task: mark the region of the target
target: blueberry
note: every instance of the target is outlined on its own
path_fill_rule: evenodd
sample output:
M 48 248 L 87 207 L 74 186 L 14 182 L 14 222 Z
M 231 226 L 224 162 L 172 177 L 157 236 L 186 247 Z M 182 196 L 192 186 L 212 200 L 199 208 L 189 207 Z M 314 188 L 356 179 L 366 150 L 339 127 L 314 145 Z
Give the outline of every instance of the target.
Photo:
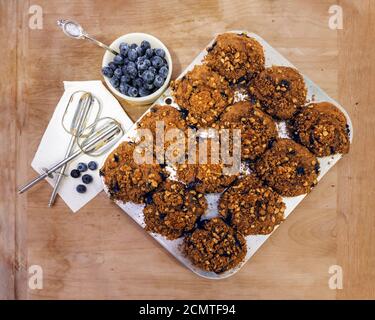
M 187 118 L 189 111 L 186 109 L 182 109 L 180 110 L 181 116 L 184 120 L 185 119 Z
M 305 169 L 302 167 L 297 167 L 297 171 L 296 169 L 298 175 L 304 175 L 305 173 Z
M 124 63 L 124 58 L 120 55 L 116 55 L 113 60 L 114 63 L 118 65 L 120 65 Z
M 160 88 L 163 84 L 164 83 L 164 79 L 161 76 L 157 75 L 156 75 L 153 83 L 156 88 Z
M 150 93 L 151 92 L 147 89 L 143 87 L 142 87 L 140 88 L 139 89 L 139 95 L 142 97 L 148 96 Z
M 126 57 L 128 56 L 124 57 L 124 65 L 126 65 L 131 61 Z
M 119 87 L 119 90 L 122 94 L 127 95 L 128 93 L 129 85 L 125 83 L 121 83 Z
M 145 52 L 145 50 L 141 47 L 139 46 L 135 49 L 138 55 L 139 56 L 143 56 Z
M 93 171 L 97 169 L 97 163 L 94 161 L 90 161 L 88 164 L 88 168 Z
M 155 75 L 151 72 L 148 70 L 146 70 L 142 75 L 142 77 L 146 83 L 152 83 L 154 81 Z
M 102 70 L 102 74 L 107 77 L 110 78 L 113 76 L 113 70 L 109 67 L 104 67 Z
M 81 174 L 79 170 L 75 169 L 73 169 L 70 173 L 71 177 L 76 178 L 80 177 Z
M 158 69 L 162 66 L 163 66 L 164 62 L 162 58 L 158 56 L 155 56 L 151 58 L 151 62 L 154 67 Z
M 111 78 L 110 81 L 111 85 L 116 88 L 119 86 L 120 82 L 120 80 L 116 77 L 115 76 Z
M 77 168 L 77 170 L 81 171 L 79 172 L 83 172 L 87 171 L 88 168 L 86 164 L 81 162 L 82 163 L 78 163 Z
M 157 71 L 155 67 L 151 66 L 147 69 L 155 75 L 157 74 Z
M 122 70 L 119 66 L 114 72 L 114 74 L 117 78 L 121 78 L 121 77 L 123 74 Z
M 137 78 L 133 80 L 133 86 L 139 88 L 141 88 L 143 86 L 144 82 L 142 78 Z
M 130 82 L 131 80 L 131 79 L 130 75 L 126 74 L 125 74 L 121 77 L 120 81 L 125 84 Z
M 117 66 L 114 62 L 110 62 L 108 65 L 108 67 L 109 67 L 114 71 L 117 67 Z
M 131 61 L 136 61 L 136 60 L 138 56 L 136 49 L 130 49 L 128 52 L 128 59 Z
M 88 174 L 86 174 L 82 176 L 82 182 L 86 184 L 88 184 L 92 182 L 93 180 L 92 176 Z
M 137 70 L 134 66 L 130 65 L 128 65 L 126 70 L 128 75 L 132 78 L 134 78 L 138 75 L 138 71 Z
M 150 49 L 148 48 L 152 48 L 151 47 L 150 43 L 146 40 L 143 40 L 141 43 L 140 47 L 145 50 Z
M 76 188 L 76 191 L 79 193 L 84 193 L 88 190 L 87 189 L 85 185 L 80 185 L 82 184 L 78 185 Z
M 141 61 L 137 64 L 137 68 L 139 72 L 141 72 L 147 70 L 150 66 L 151 63 L 150 60 L 146 59 L 142 61 Z
M 168 67 L 166 66 L 162 66 L 159 70 L 158 74 L 164 79 L 166 79 L 168 75 L 169 71 Z
M 130 97 L 137 97 L 138 95 L 138 89 L 134 87 L 129 87 L 128 94 Z
M 129 61 L 128 65 L 126 66 L 130 66 L 136 68 L 136 63 L 132 61 Z
M 154 84 L 152 83 L 144 83 L 144 88 L 151 91 L 154 89 Z
M 130 45 L 131 50 L 132 49 L 135 49 L 139 46 L 137 44 L 133 43 Z
M 160 57 L 163 58 L 165 57 L 165 51 L 163 49 L 159 48 L 158 48 L 156 49 L 155 50 L 155 55 Z
M 128 52 L 129 49 L 129 45 L 126 43 L 121 43 L 120 46 L 119 45 L 121 55 L 126 56 Z
M 153 50 L 150 48 L 148 48 L 147 50 L 146 48 L 145 55 L 147 58 L 150 58 L 154 56 Z

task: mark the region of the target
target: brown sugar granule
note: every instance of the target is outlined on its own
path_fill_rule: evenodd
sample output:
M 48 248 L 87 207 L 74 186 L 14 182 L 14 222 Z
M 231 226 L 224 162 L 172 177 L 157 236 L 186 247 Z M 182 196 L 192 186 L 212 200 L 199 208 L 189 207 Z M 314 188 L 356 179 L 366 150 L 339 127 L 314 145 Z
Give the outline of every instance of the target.
M 285 205 L 281 196 L 274 191 L 270 187 L 264 186 L 255 175 L 248 175 L 238 180 L 222 194 L 219 203 L 219 213 L 228 223 L 245 236 L 250 235 L 263 234 L 268 234 L 272 232 L 276 226 L 280 224 L 284 219 Z
M 320 103 L 313 103 L 307 106 L 290 121 L 289 127 L 292 134 L 296 141 L 307 147 L 311 152 L 320 157 L 333 155 L 339 153 L 345 154 L 349 152 L 350 142 L 347 122 L 343 113 L 335 106 L 328 102 L 322 102 Z
M 317 183 L 317 179 L 319 171 L 319 163 L 316 157 L 306 148 L 290 139 L 278 139 L 273 144 L 271 148 L 265 152 L 261 158 L 255 164 L 255 169 L 256 173 L 264 183 L 276 191 L 281 195 L 290 197 L 308 193 Z
M 182 247 L 182 251 L 190 260 L 194 265 L 204 270 L 217 273 L 221 273 L 236 267 L 245 257 L 247 250 L 247 246 L 246 241 L 242 235 L 229 226 L 220 218 L 213 218 L 213 219 L 206 221 L 201 228 L 195 230 L 192 234 L 185 237 Z
M 307 91 L 303 78 L 296 69 L 290 67 L 280 66 L 275 66 L 266 69 L 257 76 L 252 83 L 249 88 L 250 95 L 257 99 L 259 105 L 265 112 L 278 119 L 290 119 L 296 112 L 299 108 L 305 104 Z
M 146 231 L 153 232 L 163 235 L 168 239 L 176 239 L 182 236 L 183 233 L 190 231 L 194 228 L 197 221 L 205 212 L 207 208 L 207 203 L 204 195 L 198 192 L 193 189 L 189 189 L 180 182 L 166 180 L 152 196 L 152 201 L 146 205 L 143 211 L 146 225 Z
M 265 68 L 265 58 L 263 48 L 259 42 L 252 38 L 244 34 L 225 33 L 218 36 L 214 44 L 205 58 L 205 63 L 223 76 L 229 81 L 235 83 L 249 80 Z
M 102 176 L 110 194 L 113 199 L 125 202 L 131 201 L 137 203 L 143 203 L 148 193 L 156 189 L 164 179 L 166 175 L 165 171 L 161 168 L 159 164 L 137 164 L 133 157 L 133 153 L 136 147 L 136 144 L 127 141 L 122 143 L 113 151 L 109 155 L 100 171 L 100 175 Z
M 182 79 L 172 82 L 171 86 L 173 90 L 173 94 L 178 105 L 180 106 L 188 124 L 197 127 L 209 127 L 213 125 L 223 111 L 233 100 L 233 92 L 228 83 L 224 78 L 205 65 L 196 65 L 193 70 L 188 72 Z
M 222 129 L 241 129 L 241 156 L 242 160 L 253 160 L 263 154 L 268 147 L 269 143 L 275 139 L 278 135 L 275 123 L 271 117 L 258 108 L 246 101 L 240 101 L 228 107 L 221 116 L 219 124 Z

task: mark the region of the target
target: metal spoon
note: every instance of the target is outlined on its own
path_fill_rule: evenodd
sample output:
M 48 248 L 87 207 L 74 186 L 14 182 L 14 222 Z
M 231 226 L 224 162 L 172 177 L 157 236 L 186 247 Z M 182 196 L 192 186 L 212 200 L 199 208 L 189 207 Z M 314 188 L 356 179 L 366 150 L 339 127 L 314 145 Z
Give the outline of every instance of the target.
M 99 46 L 109 51 L 115 55 L 118 55 L 119 53 L 108 46 L 88 35 L 86 31 L 83 29 L 81 25 L 76 22 L 69 20 L 68 20 L 61 19 L 57 21 L 57 24 L 67 36 L 77 39 L 85 39 L 89 40 Z

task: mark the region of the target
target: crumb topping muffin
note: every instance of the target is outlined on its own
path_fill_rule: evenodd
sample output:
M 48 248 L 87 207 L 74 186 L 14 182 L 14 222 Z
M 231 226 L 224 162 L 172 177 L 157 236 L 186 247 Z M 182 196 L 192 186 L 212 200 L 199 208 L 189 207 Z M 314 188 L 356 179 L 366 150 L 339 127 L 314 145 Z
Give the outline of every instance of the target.
M 263 186 L 260 180 L 252 174 L 241 178 L 233 185 L 226 190 L 221 196 L 219 203 L 219 213 L 228 223 L 245 236 L 250 235 L 263 234 L 268 234 L 272 232 L 276 226 L 280 224 L 284 219 L 285 205 L 280 195 L 267 186 Z
M 105 184 L 108 188 L 111 198 L 117 200 L 124 202 L 144 203 L 145 198 L 148 193 L 156 189 L 166 177 L 165 171 L 161 168 L 159 164 L 137 164 L 134 158 L 133 153 L 136 147 L 136 144 L 127 141 L 122 143 L 109 155 L 100 171 L 100 174 L 104 179 Z
M 317 183 L 317 179 L 320 167 L 317 158 L 306 148 L 290 139 L 278 139 L 273 144 L 271 148 L 265 152 L 255 165 L 255 170 L 257 174 L 263 181 L 267 185 L 277 191 L 280 195 L 290 197 L 308 193 Z
M 180 182 L 167 180 L 155 193 L 153 193 L 152 198 L 143 210 L 144 216 L 144 220 L 146 225 L 145 229 L 148 231 L 160 234 L 171 240 L 179 238 L 186 232 L 190 231 L 194 228 L 197 221 L 205 212 L 207 208 L 207 203 L 204 195 L 192 189 L 187 188 Z
M 197 127 L 208 127 L 215 123 L 220 115 L 227 106 L 233 102 L 233 92 L 228 83 L 224 78 L 205 65 L 197 65 L 181 79 L 171 83 L 171 85 L 176 102 L 180 106 L 188 124 Z
M 294 68 L 282 66 L 274 66 L 270 68 L 267 68 L 256 77 L 249 88 L 250 95 L 252 95 L 258 102 L 260 107 L 266 112 L 275 118 L 284 120 L 289 119 L 296 113 L 299 108 L 305 104 L 306 100 L 307 90 L 302 75 Z
M 292 119 L 289 125 L 292 134 L 296 141 L 304 145 L 313 153 L 319 157 L 329 156 L 335 154 L 340 153 L 344 154 L 349 152 L 350 143 L 349 136 L 349 128 L 344 114 L 334 105 L 328 102 L 322 102 L 320 103 L 312 103 L 306 107 Z
M 278 134 L 275 123 L 271 117 L 247 101 L 240 101 L 228 107 L 221 116 L 219 124 L 222 129 L 241 129 L 241 156 L 242 160 L 253 160 L 263 154 L 273 140 L 277 138 Z
M 182 247 L 182 251 L 194 265 L 204 270 L 217 273 L 221 273 L 233 268 L 239 264 L 245 257 L 247 250 L 247 245 L 243 236 L 225 223 L 221 218 L 214 218 L 213 219 L 204 221 L 202 228 L 196 229 L 192 234 L 185 237 Z
M 224 33 L 225 34 L 218 35 L 216 41 L 212 47 L 208 49 L 208 53 L 205 58 L 205 63 L 226 78 L 230 82 L 235 83 L 249 80 L 265 68 L 265 58 L 263 48 L 259 42 L 252 38 L 244 34 Z

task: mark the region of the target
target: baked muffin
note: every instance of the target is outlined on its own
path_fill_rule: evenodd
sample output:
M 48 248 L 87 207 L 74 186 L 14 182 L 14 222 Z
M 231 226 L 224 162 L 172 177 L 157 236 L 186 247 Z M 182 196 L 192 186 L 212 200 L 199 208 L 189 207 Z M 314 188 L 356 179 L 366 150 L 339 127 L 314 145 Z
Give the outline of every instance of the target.
M 272 232 L 276 226 L 280 224 L 284 219 L 285 205 L 280 195 L 267 186 L 263 186 L 261 182 L 256 176 L 252 174 L 239 179 L 221 195 L 219 203 L 219 213 L 228 223 L 245 236 L 250 235 L 263 234 L 268 234 Z
M 181 79 L 171 83 L 171 85 L 176 102 L 180 106 L 188 124 L 197 127 L 209 127 L 213 125 L 227 106 L 233 102 L 233 92 L 228 83 L 224 78 L 205 65 L 197 65 Z
M 173 107 L 156 105 L 151 108 L 141 119 L 138 124 L 138 129 L 149 129 L 153 135 L 152 146 L 157 160 L 160 163 L 172 164 L 180 160 L 184 155 L 186 151 L 186 147 L 187 139 L 185 135 L 187 127 L 184 119 L 183 119 L 179 110 Z M 156 131 L 157 124 L 159 129 L 158 139 L 163 138 L 163 143 L 157 140 Z M 140 137 L 142 131 L 138 131 Z M 174 129 L 178 129 L 179 130 L 171 131 Z M 163 127 L 159 127 L 162 123 Z
M 313 153 L 319 157 L 329 156 L 335 154 L 340 153 L 344 154 L 349 152 L 350 143 L 349 136 L 349 128 L 344 114 L 335 106 L 328 102 L 322 102 L 320 103 L 313 103 L 306 107 L 292 119 L 289 125 L 290 130 L 295 140 L 308 148 Z
M 192 234 L 185 237 L 182 247 L 182 251 L 192 263 L 194 265 L 202 269 L 210 272 L 221 273 L 231 269 L 235 267 L 243 260 L 246 255 L 247 249 L 247 245 L 243 236 L 225 223 L 221 218 L 214 218 L 210 220 L 205 220 L 201 228 L 196 229 Z
M 317 158 L 306 148 L 290 139 L 278 139 L 273 144 L 271 148 L 265 152 L 261 158 L 255 164 L 255 170 L 257 174 L 263 181 L 267 185 L 279 193 L 280 195 L 289 197 L 296 196 L 310 192 L 312 188 L 316 185 L 320 167 Z
M 247 101 L 240 101 L 226 108 L 220 119 L 219 125 L 221 129 L 241 129 L 241 156 L 242 160 L 253 160 L 263 154 L 268 147 L 269 143 L 276 139 L 278 135 L 275 123 L 271 117 Z
M 249 88 L 250 95 L 254 97 L 258 102 L 259 106 L 270 115 L 278 119 L 286 120 L 291 118 L 296 113 L 299 108 L 305 104 L 306 100 L 307 90 L 302 75 L 294 68 L 282 66 L 274 66 L 270 68 L 267 68 L 258 75 L 251 84 Z
M 205 63 L 214 70 L 219 73 L 232 83 L 247 81 L 251 79 L 265 68 L 265 58 L 263 48 L 259 42 L 252 38 L 244 34 L 224 33 L 225 34 L 218 35 L 214 44 L 208 51 L 209 51 L 205 58 Z
M 155 193 L 153 193 L 151 201 L 146 205 L 143 211 L 144 215 L 145 227 L 147 231 L 157 233 L 162 235 L 169 239 L 176 239 L 182 236 L 183 233 L 190 231 L 194 228 L 197 221 L 205 212 L 207 208 L 207 203 L 204 195 L 198 192 L 193 189 L 189 189 L 180 182 L 166 180 Z
M 100 174 L 104 179 L 105 184 L 108 188 L 111 198 L 125 202 L 143 203 L 148 193 L 156 189 L 166 177 L 166 173 L 160 166 L 154 162 L 150 164 L 138 164 L 133 155 L 137 144 L 127 141 L 122 143 L 109 155 L 100 171 Z

